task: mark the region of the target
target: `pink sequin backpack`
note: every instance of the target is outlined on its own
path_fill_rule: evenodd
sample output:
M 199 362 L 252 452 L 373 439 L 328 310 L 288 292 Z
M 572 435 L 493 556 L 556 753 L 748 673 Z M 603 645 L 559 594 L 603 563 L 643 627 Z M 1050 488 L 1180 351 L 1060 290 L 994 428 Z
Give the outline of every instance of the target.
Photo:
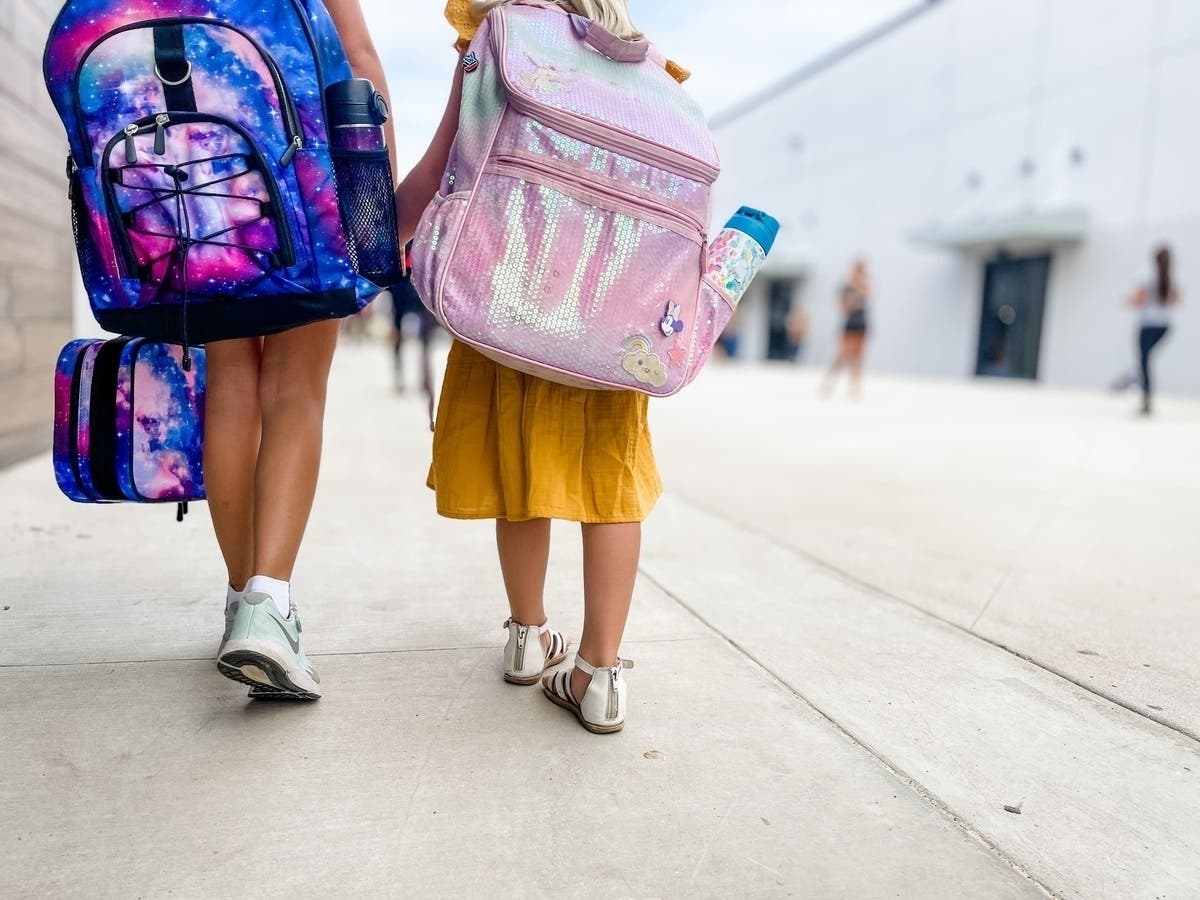
M 490 12 L 463 59 L 464 87 L 458 133 L 440 191 L 422 219 L 414 245 L 414 281 L 426 305 L 453 335 L 503 365 L 560 383 L 595 389 L 630 389 L 656 396 L 674 395 L 696 376 L 733 311 L 732 302 L 703 277 L 712 186 L 720 166 L 704 113 L 665 69 L 665 59 L 646 41 L 623 41 L 589 20 L 543 0 L 515 0 Z

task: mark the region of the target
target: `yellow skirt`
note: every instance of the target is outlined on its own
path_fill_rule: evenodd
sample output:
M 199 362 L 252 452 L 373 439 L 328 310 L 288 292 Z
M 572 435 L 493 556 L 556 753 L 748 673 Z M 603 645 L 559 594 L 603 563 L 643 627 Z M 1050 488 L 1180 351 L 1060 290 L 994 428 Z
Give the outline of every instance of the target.
M 500 366 L 457 340 L 450 351 L 436 422 L 429 485 L 436 493 L 438 514 L 451 518 L 524 520 L 550 518 L 594 524 L 640 522 L 647 517 L 662 491 L 653 453 L 647 418 L 648 396 L 630 391 L 591 391 L 559 385 Z

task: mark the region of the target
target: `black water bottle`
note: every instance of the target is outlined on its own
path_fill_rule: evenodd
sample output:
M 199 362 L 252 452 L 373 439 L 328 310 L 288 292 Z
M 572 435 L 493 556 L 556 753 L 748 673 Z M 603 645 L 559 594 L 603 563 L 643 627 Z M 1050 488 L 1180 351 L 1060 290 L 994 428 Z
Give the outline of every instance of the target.
M 350 257 L 358 273 L 380 287 L 388 287 L 400 280 L 400 252 L 391 168 L 383 126 L 388 118 L 387 102 L 368 79 L 353 78 L 327 86 L 325 94 L 331 146 L 340 205 Z

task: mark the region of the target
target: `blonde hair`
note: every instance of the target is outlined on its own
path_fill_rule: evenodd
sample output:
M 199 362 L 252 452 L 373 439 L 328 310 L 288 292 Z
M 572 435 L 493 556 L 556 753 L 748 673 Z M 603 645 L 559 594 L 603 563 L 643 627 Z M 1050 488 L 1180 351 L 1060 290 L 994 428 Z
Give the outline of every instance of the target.
M 627 40 L 634 40 L 642 38 L 642 34 L 632 22 L 628 8 L 628 0 L 553 0 L 560 6 L 577 13 L 597 23 L 618 37 Z M 512 0 L 471 0 L 471 12 L 477 19 L 481 19 L 491 10 Z

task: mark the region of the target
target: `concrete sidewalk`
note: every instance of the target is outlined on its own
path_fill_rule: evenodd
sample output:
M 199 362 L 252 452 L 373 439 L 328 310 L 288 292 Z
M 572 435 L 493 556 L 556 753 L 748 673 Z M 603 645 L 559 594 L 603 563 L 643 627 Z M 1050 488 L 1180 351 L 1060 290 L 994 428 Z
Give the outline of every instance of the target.
M 221 628 L 222 572 L 202 504 L 178 527 L 167 508 L 73 506 L 57 494 L 45 457 L 0 473 L 0 828 L 0 897 L 452 896 L 988 898 L 1031 897 L 1194 898 L 1200 881 L 1200 668 L 1194 514 L 1199 504 L 1200 405 L 1164 402 L 1158 421 L 1135 421 L 1123 400 L 1018 387 L 875 381 L 860 404 L 817 400 L 813 375 L 789 369 L 713 369 L 681 398 L 653 405 L 656 444 L 669 492 L 647 526 L 646 551 L 625 652 L 632 659 L 630 724 L 619 736 L 591 737 L 535 690 L 504 685 L 498 674 L 504 607 L 490 524 L 439 521 L 423 483 L 429 448 L 421 401 L 391 394 L 383 349 L 345 347 L 335 367 L 322 485 L 297 580 L 308 645 L 329 691 L 318 705 L 252 704 L 211 665 Z M 581 603 L 577 529 L 558 527 L 549 587 L 552 616 L 577 634 Z

